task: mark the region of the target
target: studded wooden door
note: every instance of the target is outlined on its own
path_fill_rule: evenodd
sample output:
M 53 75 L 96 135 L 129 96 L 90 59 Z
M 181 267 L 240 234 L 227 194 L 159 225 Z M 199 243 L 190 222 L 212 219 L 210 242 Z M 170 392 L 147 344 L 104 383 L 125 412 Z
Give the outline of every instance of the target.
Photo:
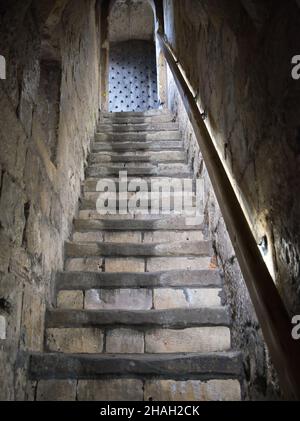
M 157 91 L 157 79 L 156 62 L 155 47 L 153 43 L 145 41 L 128 41 L 120 43 L 112 43 L 110 47 L 109 89 L 109 112 L 146 111 L 150 109 L 158 108 L 159 105 Z

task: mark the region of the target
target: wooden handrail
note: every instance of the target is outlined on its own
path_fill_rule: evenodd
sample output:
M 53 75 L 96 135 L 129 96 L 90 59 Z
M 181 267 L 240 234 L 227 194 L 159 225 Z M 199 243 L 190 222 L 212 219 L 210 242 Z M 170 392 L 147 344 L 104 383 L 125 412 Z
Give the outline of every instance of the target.
M 194 131 L 217 199 L 242 272 L 259 322 L 274 365 L 277 372 L 281 388 L 286 398 L 292 400 L 300 400 L 300 343 L 291 337 L 292 324 L 283 302 L 259 250 L 252 232 L 217 151 L 204 121 L 193 94 L 180 69 L 174 53 L 163 35 L 159 30 L 157 37 L 162 51 L 172 73 Z

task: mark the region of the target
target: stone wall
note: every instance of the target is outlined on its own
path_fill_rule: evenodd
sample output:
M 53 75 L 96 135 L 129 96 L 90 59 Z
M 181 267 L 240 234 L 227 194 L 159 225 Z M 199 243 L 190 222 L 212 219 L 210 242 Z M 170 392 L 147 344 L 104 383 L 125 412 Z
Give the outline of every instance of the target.
M 81 182 L 84 176 L 84 166 L 98 116 L 99 96 L 99 42 L 95 0 L 67 0 L 49 1 L 16 0 L 1 2 L 0 11 L 0 53 L 5 57 L 7 64 L 7 79 L 0 81 L 0 303 L 0 400 L 26 399 L 25 382 L 27 351 L 41 351 L 43 347 L 44 321 L 44 309 L 52 301 L 51 286 L 55 272 L 63 267 L 63 245 L 70 233 L 80 194 Z
M 232 348 L 239 349 L 243 352 L 244 379 L 243 388 L 244 398 L 252 400 L 260 399 L 276 399 L 278 395 L 278 386 L 276 376 L 269 360 L 269 356 L 263 340 L 261 331 L 242 275 L 217 201 L 203 161 L 195 135 L 176 87 L 172 74 L 168 71 L 168 83 L 169 105 L 178 119 L 188 157 L 188 161 L 195 178 L 203 177 L 205 184 L 205 237 L 213 240 L 213 245 L 217 258 L 217 262 L 223 281 L 223 303 L 228 304 L 232 321 L 231 337 L 232 336 Z
M 299 202 L 299 111 L 295 104 L 299 101 L 300 85 L 291 78 L 291 59 L 300 49 L 296 34 L 300 21 L 300 11 L 296 1 L 283 4 L 266 1 L 225 1 L 165 0 L 165 31 L 198 97 L 201 106 L 208 114 L 207 124 L 249 220 L 258 243 L 265 237 L 268 244 L 266 261 L 291 315 L 299 313 L 300 304 L 299 249 L 298 221 L 300 213 Z M 209 223 L 209 232 L 213 237 L 219 261 L 224 270 L 226 299 L 231 306 L 233 322 L 233 345 L 244 350 L 246 377 L 248 382 L 247 397 L 251 399 L 260 399 L 276 397 L 278 392 L 275 376 L 262 340 L 262 336 L 217 204 L 212 191 L 208 188 L 207 212 Z M 205 170 L 190 127 L 171 80 L 169 88 L 169 104 L 178 115 L 195 174 L 200 175 Z
M 150 4 L 147 0 L 116 0 L 110 3 L 113 5 L 109 19 L 109 36 L 110 42 L 119 42 L 131 40 L 136 40 L 153 41 L 154 35 L 154 22 L 153 11 Z

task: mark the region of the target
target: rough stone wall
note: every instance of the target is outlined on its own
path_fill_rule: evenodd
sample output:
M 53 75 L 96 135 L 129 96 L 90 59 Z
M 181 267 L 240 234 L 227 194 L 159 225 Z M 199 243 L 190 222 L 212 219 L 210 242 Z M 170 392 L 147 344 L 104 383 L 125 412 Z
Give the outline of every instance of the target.
M 94 0 L 47 1 L 16 0 L 1 2 L 0 13 L 0 52 L 7 60 L 7 79 L 0 81 L 0 302 L 0 373 L 0 400 L 11 400 L 26 399 L 26 364 L 28 351 L 42 351 L 44 328 L 43 329 L 45 307 L 52 301 L 51 286 L 55 272 L 63 267 L 63 243 L 69 236 L 80 193 L 81 181 L 84 175 L 84 165 L 98 115 L 99 95 L 99 64 L 98 31 Z M 45 64 L 45 60 L 55 61 L 56 70 L 52 74 Z M 48 84 L 54 84 L 53 94 Z
M 131 40 L 136 40 L 153 41 L 154 35 L 154 22 L 153 11 L 150 4 L 147 0 L 116 0 L 111 11 L 109 21 L 109 38 L 111 42 L 119 42 Z
M 232 320 L 232 348 L 239 349 L 243 352 L 244 379 L 243 388 L 244 398 L 252 400 L 273 399 L 278 399 L 278 386 L 276 376 L 269 360 L 268 352 L 265 346 L 260 328 L 242 275 L 217 201 L 212 188 L 194 132 L 185 110 L 184 106 L 178 93 L 171 72 L 168 72 L 168 82 L 169 106 L 177 117 L 188 156 L 188 161 L 196 179 L 203 176 L 205 184 L 205 237 L 212 239 L 217 258 L 217 262 L 223 281 L 224 303 L 228 304 Z
M 300 84 L 291 78 L 291 59 L 300 49 L 297 33 L 300 21 L 300 10 L 296 1 L 286 3 L 263 1 L 225 1 L 165 0 L 165 28 L 169 41 L 183 66 L 194 89 L 199 95 L 199 102 L 208 115 L 206 122 L 236 189 L 239 198 L 246 212 L 258 243 L 264 235 L 268 242 L 267 263 L 291 315 L 298 314 L 300 309 L 299 242 L 298 222 L 300 213 L 299 202 L 299 109 L 296 105 L 300 94 Z M 248 383 L 247 396 L 250 400 L 276 397 L 278 392 L 274 373 L 261 338 L 261 332 L 245 287 L 217 204 L 213 195 L 209 193 L 207 205 L 210 232 L 213 236 L 219 261 L 224 270 L 226 299 L 231 305 L 233 321 L 233 345 L 244 350 L 246 377 Z M 169 104 L 178 114 L 195 174 L 205 171 L 190 128 L 171 82 L 169 89 Z

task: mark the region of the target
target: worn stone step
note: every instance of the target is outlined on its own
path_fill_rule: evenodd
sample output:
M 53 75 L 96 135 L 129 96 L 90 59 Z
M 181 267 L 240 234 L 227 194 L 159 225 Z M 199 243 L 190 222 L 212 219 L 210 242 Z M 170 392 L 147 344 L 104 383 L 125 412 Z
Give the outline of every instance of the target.
M 156 131 L 160 132 L 165 131 L 178 131 L 179 127 L 178 123 L 172 122 L 148 122 L 144 123 L 142 122 L 138 123 L 134 123 L 128 122 L 126 124 L 122 124 L 114 122 L 107 123 L 102 121 L 97 128 L 97 133 L 124 133 L 129 132 L 133 133 L 144 132 L 151 132 Z
M 203 224 L 203 215 L 196 215 L 196 209 L 194 208 L 192 209 L 192 213 L 185 210 L 179 212 L 175 207 L 174 210 L 171 209 L 166 212 L 164 210 L 154 206 L 154 208 L 143 208 L 141 209 L 137 206 L 132 208 L 130 212 L 126 210 L 127 214 L 121 214 L 116 208 L 110 211 L 100 212 L 97 210 L 79 210 L 79 219 L 86 220 L 107 220 L 116 221 L 121 220 L 125 221 L 138 220 L 153 222 L 160 218 L 165 221 L 167 220 L 170 222 L 176 218 L 176 217 L 180 218 L 185 219 L 185 226 L 192 226 L 194 230 L 194 228 Z M 156 228 L 153 227 L 156 225 L 152 225 L 152 230 Z
M 74 232 L 73 237 L 73 242 L 97 242 L 120 243 L 143 243 L 147 244 L 152 243 L 174 242 L 193 241 L 199 241 L 204 239 L 202 230 L 188 231 L 162 231 L 158 230 L 141 232 L 143 231 L 100 231 L 83 232 Z
M 75 290 L 84 291 L 94 289 L 143 288 L 177 288 L 181 287 L 188 288 L 221 288 L 221 278 L 218 270 L 173 271 L 150 273 L 104 273 L 82 272 L 59 272 L 56 277 L 56 291 L 67 290 Z
M 242 366 L 241 353 L 229 351 L 227 352 L 185 354 L 169 354 L 159 355 L 155 354 L 133 355 L 87 355 L 52 353 L 36 353 L 31 355 L 29 373 L 31 380 L 52 379 L 100 379 L 105 376 L 116 377 L 127 376 L 147 378 L 150 377 L 168 379 L 187 380 L 190 378 L 196 378 L 204 380 L 213 379 L 240 378 L 242 371 Z
M 114 289 L 115 288 L 105 289 L 88 289 L 84 292 L 80 290 L 76 290 L 60 291 L 57 296 L 57 308 L 61 309 L 82 310 L 111 310 L 115 309 L 126 310 L 161 310 L 177 308 L 188 308 L 215 307 L 221 305 L 221 289 L 215 288 L 190 288 L 186 287 L 182 288 L 126 288 L 122 288 Z
M 213 352 L 228 351 L 231 345 L 229 328 L 224 326 L 214 326 L 190 327 L 181 329 L 151 328 L 144 327 L 140 329 L 129 327 L 112 327 L 107 328 L 103 327 L 92 327 L 46 328 L 45 345 L 46 350 L 51 352 L 80 353 L 94 354 L 95 353 L 122 354 L 127 353 L 134 354 L 153 353 L 151 354 L 178 353 Z
M 177 130 L 168 130 L 164 131 L 144 132 L 134 132 L 116 133 L 112 132 L 104 133 L 95 133 L 95 142 L 139 142 L 151 142 L 156 141 L 160 142 L 165 141 L 181 141 L 181 133 Z
M 100 115 L 100 119 L 103 118 L 107 118 L 111 119 L 118 118 L 124 118 L 128 119 L 134 117 L 142 118 L 145 117 L 152 117 L 169 116 L 173 116 L 173 115 L 170 110 L 169 110 L 165 108 L 163 109 L 152 109 L 145 111 L 141 112 L 141 111 L 136 112 L 136 111 L 114 112 L 102 112 Z
M 178 329 L 197 327 L 221 326 L 225 327 L 229 326 L 230 322 L 228 312 L 226 307 L 208 307 L 210 308 L 182 309 L 138 311 L 112 310 L 47 310 L 46 315 L 46 326 L 49 328 L 89 328 L 113 326 L 115 328 L 119 326 L 133 326 L 145 329 L 153 328 Z
M 213 375 L 211 380 L 207 379 L 206 376 L 196 375 L 194 379 L 181 380 L 151 379 L 134 378 L 135 376 L 129 374 L 122 377 L 116 375 L 111 379 L 104 378 L 100 379 L 85 380 L 59 379 L 52 378 L 38 381 L 35 388 L 37 401 L 95 401 L 99 402 L 122 401 L 126 402 L 131 401 L 166 401 L 170 402 L 179 401 L 193 401 L 197 404 L 202 401 L 237 401 L 241 400 L 241 389 L 239 381 L 233 376 Z M 124 410 L 126 418 L 130 418 L 129 410 Z M 198 380 L 201 376 L 204 380 Z M 85 366 L 85 361 L 81 364 Z M 81 365 L 78 360 L 78 365 Z
M 185 217 L 173 215 L 167 216 L 163 215 L 150 219 L 143 218 L 136 214 L 136 219 L 130 218 L 131 219 L 116 218 L 104 218 L 96 220 L 89 219 L 85 214 L 83 214 L 84 218 L 79 218 L 74 220 L 74 227 L 77 232 L 86 232 L 106 230 L 123 231 L 152 231 L 156 230 L 163 231 L 168 231 L 172 230 L 181 231 L 203 230 L 203 224 L 188 225 Z
M 184 256 L 212 256 L 212 245 L 210 241 L 197 241 L 193 242 L 156 243 L 152 244 L 120 243 L 87 243 L 65 242 L 65 253 L 67 257 L 83 257 L 100 256 L 129 257 L 133 256 L 144 257 L 161 257 Z
M 86 171 L 87 177 L 96 177 L 98 178 L 110 176 L 118 176 L 121 171 L 126 171 L 129 177 L 142 176 L 168 177 L 185 178 L 190 178 L 192 174 L 190 169 L 187 164 L 180 164 L 176 163 L 172 164 L 161 164 L 155 165 L 149 164 L 149 165 L 145 164 L 136 164 L 135 166 L 128 164 L 121 164 L 109 165 L 99 164 L 89 165 Z
M 186 163 L 170 162 L 166 163 L 162 162 L 163 163 L 143 162 L 117 162 L 113 163 L 109 162 L 101 162 L 103 163 L 91 164 L 90 163 L 89 168 L 115 168 L 120 170 L 118 171 L 124 171 L 127 169 L 151 169 L 153 170 L 158 169 L 162 170 L 167 171 L 174 167 L 180 171 L 185 172 L 190 169 Z M 190 172 L 188 178 L 193 178 Z M 182 178 L 179 175 L 178 178 Z
M 241 401 L 241 386 L 239 380 L 235 378 L 220 378 L 212 376 L 212 378 L 202 382 L 191 380 L 184 381 L 164 380 L 155 380 L 144 383 L 144 399 L 147 401 L 166 401 L 170 402 L 179 401 L 195 401 L 198 403 L 202 401 Z
M 138 124 L 145 123 L 149 124 L 154 123 L 175 122 L 175 118 L 172 113 L 166 112 L 168 113 L 162 113 L 154 115 L 137 115 L 122 116 L 121 114 L 109 115 L 100 115 L 99 124 Z
M 230 350 L 230 331 L 228 327 L 218 326 L 208 327 L 196 327 L 180 329 L 170 329 L 160 328 L 139 330 L 126 327 L 106 328 L 47 328 L 45 338 L 45 351 L 54 352 L 72 353 L 89 354 L 110 353 L 119 354 L 139 354 L 150 353 L 154 354 L 175 353 L 215 352 L 226 351 Z
M 70 271 L 105 272 L 122 273 L 125 272 L 135 272 L 139 273 L 144 272 L 157 272 L 173 270 L 188 270 L 186 271 L 209 269 L 211 265 L 211 257 L 199 257 L 121 257 L 98 257 L 70 258 L 65 261 L 65 270 Z
M 182 151 L 174 151 L 170 151 L 144 152 L 132 152 L 122 151 L 117 153 L 112 151 L 110 152 L 92 153 L 89 158 L 90 164 L 105 163 L 110 162 L 114 163 L 121 162 L 127 163 L 132 162 L 144 163 L 143 162 L 157 163 L 164 162 L 186 162 L 186 154 Z
M 196 186 L 195 180 L 191 177 L 181 177 L 177 173 L 175 177 L 161 176 L 146 176 L 142 177 L 136 176 L 127 176 L 127 182 L 128 190 L 137 191 L 137 186 L 146 186 L 147 183 L 148 192 L 155 191 L 155 189 L 163 188 L 164 195 L 165 193 L 173 191 L 174 189 L 177 193 L 181 191 L 189 189 L 189 190 L 194 191 Z M 99 181 L 95 178 L 88 178 L 84 181 L 83 186 L 84 192 L 97 192 L 97 186 Z M 117 193 L 120 187 L 120 177 L 119 173 L 117 177 L 109 177 L 110 181 L 114 182 Z M 122 174 L 121 179 L 126 187 L 126 181 Z
M 123 115 L 124 114 L 118 113 L 100 114 L 99 119 L 99 124 L 114 124 L 112 123 L 121 124 L 125 124 L 132 123 L 130 124 L 151 123 L 166 123 L 175 122 L 176 120 L 173 113 L 169 112 L 160 112 L 162 113 L 154 114 L 132 113 L 131 114 L 127 113 Z
M 92 152 L 97 153 L 97 152 L 108 151 L 118 152 L 131 151 L 160 151 L 164 150 L 168 151 L 172 151 L 176 150 L 183 151 L 183 142 L 180 140 L 174 140 L 152 141 L 134 141 L 132 138 L 128 141 L 124 141 L 120 142 L 114 141 L 115 142 L 108 141 L 94 142 L 92 146 Z

